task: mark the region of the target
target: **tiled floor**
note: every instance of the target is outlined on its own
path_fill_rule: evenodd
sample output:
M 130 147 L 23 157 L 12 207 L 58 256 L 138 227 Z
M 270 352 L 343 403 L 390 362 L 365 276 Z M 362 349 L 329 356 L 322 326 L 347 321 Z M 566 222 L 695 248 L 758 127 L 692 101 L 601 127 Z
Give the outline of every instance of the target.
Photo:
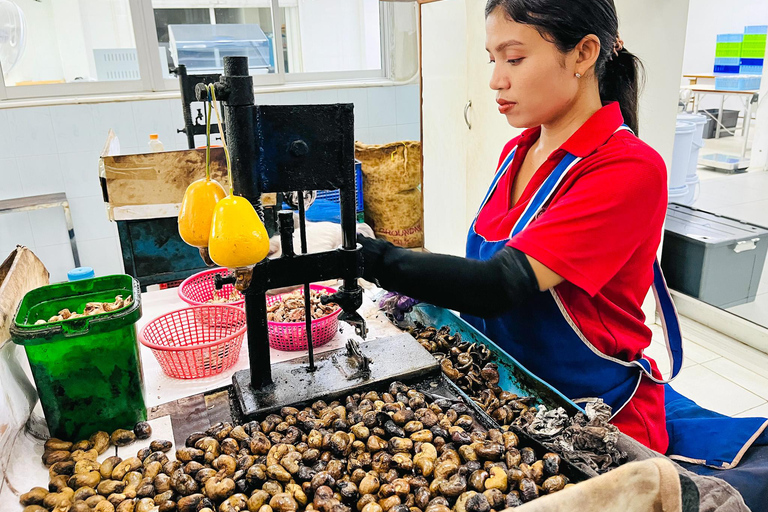
M 700 190 L 693 207 L 759 225 L 768 227 L 768 172 L 761 171 L 734 173 L 730 173 L 699 167 Z M 728 308 L 728 311 L 768 328 L 768 265 L 764 265 L 763 270 L 755 301 Z M 729 137 L 727 138 L 705 140 L 705 147 L 701 150 L 702 154 L 716 152 L 739 154 L 743 143 L 743 137 Z M 753 135 L 755 130 L 750 130 Z
M 682 323 L 684 338 L 684 361 L 683 368 L 677 378 L 671 384 L 674 389 L 703 407 L 726 415 L 748 417 L 768 417 L 768 354 L 763 353 L 701 325 L 683 318 Z M 654 358 L 665 377 L 670 367 L 664 341 L 664 336 L 660 326 L 653 326 L 654 335 L 653 342 L 645 353 Z

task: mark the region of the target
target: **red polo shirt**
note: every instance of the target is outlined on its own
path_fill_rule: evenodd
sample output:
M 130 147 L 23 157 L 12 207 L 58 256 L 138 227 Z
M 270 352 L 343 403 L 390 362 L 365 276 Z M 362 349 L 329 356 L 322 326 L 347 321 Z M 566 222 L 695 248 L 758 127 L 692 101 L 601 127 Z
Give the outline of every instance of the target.
M 476 225 L 477 232 L 499 239 L 510 232 L 534 193 L 567 152 L 583 158 L 569 171 L 544 211 L 523 231 L 511 239 L 509 244 L 545 265 L 564 279 L 555 289 L 575 324 L 592 344 L 604 354 L 628 361 L 637 359 L 651 342 L 652 333 L 645 325 L 641 306 L 654 278 L 652 267 L 660 241 L 667 203 L 667 175 L 664 162 L 657 152 L 626 130 L 615 132 L 624 122 L 618 103 L 613 102 L 599 110 L 538 168 L 517 204 L 511 205 L 512 183 L 530 147 L 539 138 L 540 128 L 529 129 L 506 145 L 500 159 L 500 164 L 514 147 L 518 147 L 509 171 L 501 178 L 495 192 L 479 214 Z M 622 431 L 653 449 L 665 453 L 668 443 L 665 421 L 663 387 L 644 377 L 635 396 L 612 420 Z M 654 373 L 659 373 L 654 361 Z

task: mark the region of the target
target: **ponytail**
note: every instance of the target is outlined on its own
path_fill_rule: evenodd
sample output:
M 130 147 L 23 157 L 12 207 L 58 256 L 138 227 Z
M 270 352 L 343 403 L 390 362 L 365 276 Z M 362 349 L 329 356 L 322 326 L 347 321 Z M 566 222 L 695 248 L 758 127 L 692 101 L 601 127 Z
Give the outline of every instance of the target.
M 595 64 L 595 75 L 598 81 L 600 94 L 602 102 L 618 101 L 625 122 L 637 135 L 638 131 L 638 96 L 643 83 L 644 69 L 640 60 L 634 55 L 623 48 L 623 44 L 619 44 L 618 18 L 613 0 L 487 0 L 485 12 L 487 18 L 497 7 L 501 7 L 511 20 L 536 28 L 542 36 L 556 45 L 561 52 L 566 53 L 574 49 L 587 35 L 594 34 L 599 39 L 601 47 L 599 56 Z
M 605 102 L 614 101 L 618 102 L 626 124 L 638 135 L 638 124 L 639 126 L 638 111 L 639 95 L 643 85 L 644 68 L 640 59 L 625 49 L 621 49 L 606 62 L 601 75 L 598 75 L 598 80 L 601 100 Z

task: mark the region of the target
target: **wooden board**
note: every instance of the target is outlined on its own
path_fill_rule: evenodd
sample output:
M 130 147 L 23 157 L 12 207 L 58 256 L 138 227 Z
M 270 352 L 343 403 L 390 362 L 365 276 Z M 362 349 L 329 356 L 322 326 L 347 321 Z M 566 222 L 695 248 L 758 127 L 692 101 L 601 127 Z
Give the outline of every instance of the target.
M 188 436 L 193 433 L 202 431 L 219 422 L 233 422 L 230 404 L 229 392 L 230 386 L 222 390 L 199 394 L 156 406 L 147 410 L 149 420 L 166 415 L 171 416 L 174 438 L 174 442 L 177 447 L 183 447 Z
M 107 202 L 113 207 L 172 204 L 181 203 L 185 190 L 191 182 L 205 177 L 205 149 L 184 150 L 153 153 L 100 157 L 103 163 Z M 229 185 L 223 148 L 212 148 L 210 156 L 211 177 L 219 182 L 226 190 Z

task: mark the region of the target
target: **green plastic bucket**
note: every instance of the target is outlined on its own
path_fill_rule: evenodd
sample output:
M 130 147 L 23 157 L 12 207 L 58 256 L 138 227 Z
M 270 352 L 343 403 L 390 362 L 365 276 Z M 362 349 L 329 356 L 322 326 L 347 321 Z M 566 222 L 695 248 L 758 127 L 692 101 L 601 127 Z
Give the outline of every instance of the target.
M 144 388 L 136 324 L 141 315 L 140 287 L 138 281 L 127 275 L 113 275 L 78 281 L 68 282 L 41 287 L 27 293 L 21 302 L 10 330 L 13 341 L 25 348 L 49 429 L 51 435 L 62 439 L 81 440 L 98 430 L 111 431 L 118 428 L 132 428 L 135 423 L 146 419 Z M 133 304 L 111 312 L 38 325 L 36 321 L 49 319 L 63 309 L 82 313 L 87 302 L 114 302 L 116 295 L 133 296 Z

